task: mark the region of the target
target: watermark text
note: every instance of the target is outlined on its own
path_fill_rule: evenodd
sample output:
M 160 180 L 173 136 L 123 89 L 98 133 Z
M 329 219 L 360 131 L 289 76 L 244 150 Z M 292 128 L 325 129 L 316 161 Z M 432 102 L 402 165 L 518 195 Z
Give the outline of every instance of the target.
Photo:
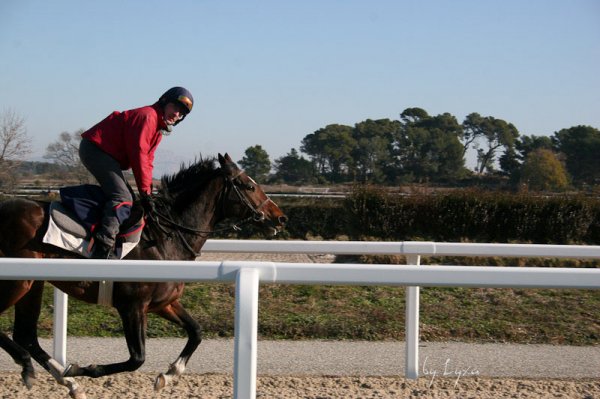
M 452 363 L 451 359 L 447 358 L 442 368 L 435 368 L 428 365 L 428 355 L 424 360 L 422 368 L 422 374 L 425 376 L 430 376 L 429 388 L 432 386 L 436 377 L 455 377 L 454 388 L 458 385 L 460 378 L 472 376 L 480 376 L 480 371 L 473 367 L 469 366 L 465 367 L 457 366 Z

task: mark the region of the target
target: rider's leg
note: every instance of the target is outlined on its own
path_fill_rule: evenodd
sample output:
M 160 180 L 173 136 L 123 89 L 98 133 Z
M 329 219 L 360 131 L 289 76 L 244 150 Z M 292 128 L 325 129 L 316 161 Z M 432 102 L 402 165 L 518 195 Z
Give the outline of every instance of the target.
M 119 163 L 109 155 L 100 149 L 90 141 L 83 139 L 81 142 L 79 151 L 81 160 L 84 165 L 98 181 L 107 199 L 103 212 L 103 216 L 100 224 L 96 229 L 94 234 L 96 243 L 92 257 L 95 258 L 107 258 L 115 243 L 115 238 L 119 230 L 120 224 L 116 211 L 118 207 L 125 203 L 131 203 L 133 198 L 120 167 Z

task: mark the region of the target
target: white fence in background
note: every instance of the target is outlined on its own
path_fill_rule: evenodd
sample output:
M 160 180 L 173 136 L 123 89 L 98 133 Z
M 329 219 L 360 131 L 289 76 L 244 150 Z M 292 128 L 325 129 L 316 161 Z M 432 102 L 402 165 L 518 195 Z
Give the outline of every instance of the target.
M 600 259 L 600 246 L 573 246 L 551 245 L 443 243 L 431 242 L 355 242 L 226 240 L 209 240 L 203 248 L 204 252 L 339 254 L 390 254 L 407 256 L 407 265 L 324 264 L 234 261 L 217 262 L 84 260 L 0 258 L 0 279 L 84 280 L 145 281 L 173 281 L 236 282 L 235 323 L 234 398 L 256 398 L 256 388 L 258 291 L 260 283 L 406 286 L 406 378 L 418 378 L 419 306 L 419 286 L 496 287 L 529 288 L 561 288 L 600 289 L 600 269 L 570 268 L 450 266 L 436 266 L 418 267 L 421 256 L 483 256 Z M 66 296 L 55 290 L 55 337 L 54 355 L 61 363 L 66 364 Z

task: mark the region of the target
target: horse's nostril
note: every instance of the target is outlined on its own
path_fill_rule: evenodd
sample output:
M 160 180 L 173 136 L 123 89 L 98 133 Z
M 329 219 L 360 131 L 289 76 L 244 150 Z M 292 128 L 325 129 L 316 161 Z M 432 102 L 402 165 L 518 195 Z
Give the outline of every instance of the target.
M 278 220 L 280 224 L 286 224 L 288 221 L 288 217 L 284 215 L 283 215 L 279 217 Z

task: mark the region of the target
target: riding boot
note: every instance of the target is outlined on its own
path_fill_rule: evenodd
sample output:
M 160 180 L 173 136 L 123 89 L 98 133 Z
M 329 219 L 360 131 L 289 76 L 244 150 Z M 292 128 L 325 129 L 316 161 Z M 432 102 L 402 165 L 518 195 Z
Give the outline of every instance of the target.
M 115 212 L 115 208 L 109 200 L 105 206 L 103 216 L 100 224 L 94 234 L 94 247 L 90 257 L 93 259 L 110 259 L 115 258 L 113 250 L 116 242 L 115 238 L 119 230 L 119 226 L 120 226 L 118 218 Z

